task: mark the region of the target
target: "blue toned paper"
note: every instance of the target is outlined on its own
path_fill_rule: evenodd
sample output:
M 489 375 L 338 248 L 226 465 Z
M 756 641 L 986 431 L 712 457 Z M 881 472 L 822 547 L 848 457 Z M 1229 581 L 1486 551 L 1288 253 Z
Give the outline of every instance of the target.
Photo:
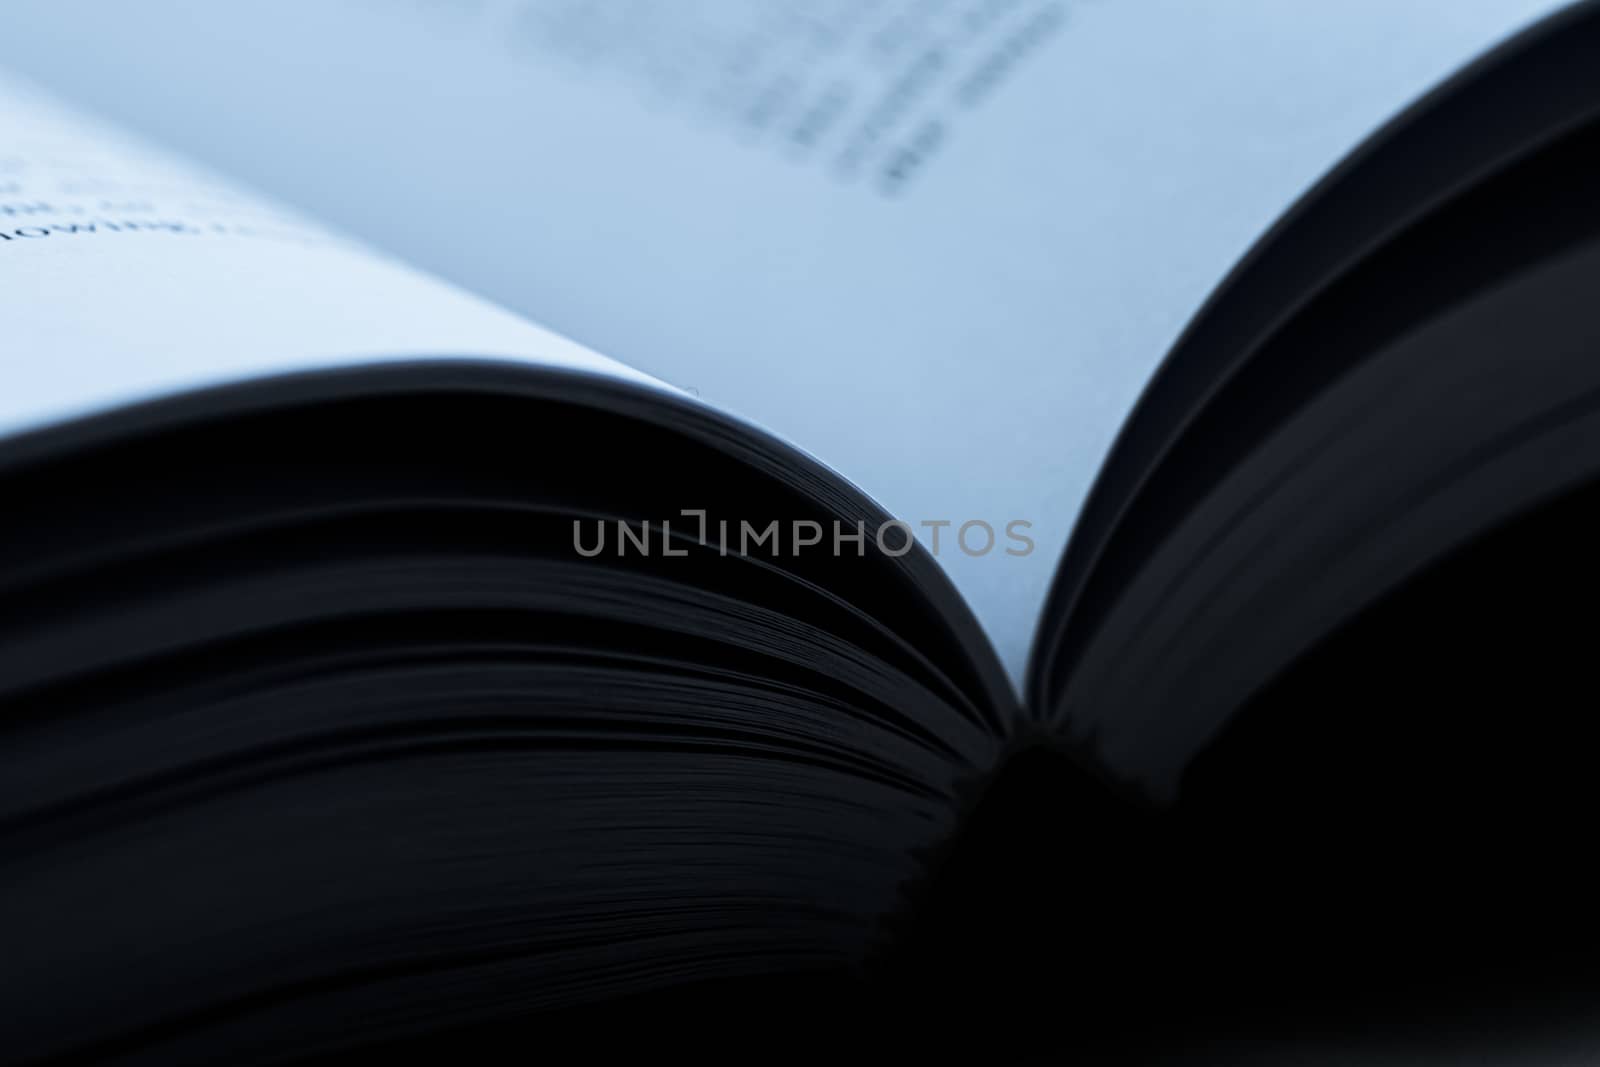
M 814 0 L 586 0 L 144 0 L 11 0 L 0 8 L 0 60 L 106 115 L 564 335 L 766 427 L 828 463 L 908 522 L 1031 522 L 1032 553 L 967 555 L 945 538 L 938 556 L 982 620 L 1013 677 L 1020 678 L 1042 599 L 1094 473 L 1151 372 L 1213 285 L 1300 193 L 1386 119 L 1469 59 L 1558 5 L 1550 0 Z

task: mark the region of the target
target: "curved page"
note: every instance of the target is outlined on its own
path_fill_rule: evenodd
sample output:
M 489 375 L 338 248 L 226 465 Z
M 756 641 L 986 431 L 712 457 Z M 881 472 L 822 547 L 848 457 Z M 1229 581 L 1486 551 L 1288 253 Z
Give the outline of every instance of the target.
M 746 0 L 151 0 L 10 0 L 0 8 L 0 58 L 537 320 L 774 430 L 841 472 L 917 529 L 976 610 L 1016 679 L 1053 572 L 1091 480 L 1145 381 L 1210 289 L 1295 197 L 1378 125 L 1473 56 L 1560 4 L 1547 0 Z
M 650 382 L 649 378 L 459 290 L 338 237 L 303 218 L 151 151 L 117 132 L 71 114 L 31 87 L 0 79 L 0 310 L 6 325 L 0 381 L 0 436 L 129 402 L 260 375 L 410 357 L 505 358 Z

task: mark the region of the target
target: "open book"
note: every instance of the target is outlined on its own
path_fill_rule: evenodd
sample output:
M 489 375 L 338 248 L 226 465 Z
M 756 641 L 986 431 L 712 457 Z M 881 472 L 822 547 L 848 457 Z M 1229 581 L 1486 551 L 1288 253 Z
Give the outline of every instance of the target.
M 1600 7 L 1527 0 L 1289 4 L 1276 0 L 838 0 L 661 4 L 564 0 L 153 0 L 137 5 L 11 0 L 0 9 L 0 482 L 3 486 L 0 799 L 8 862 L 8 947 L 1 1037 L 18 1056 L 133 1049 L 169 1063 L 232 1043 L 266 1055 L 702 981 L 887 959 L 1001 769 L 1043 758 L 1082 805 L 1167 806 L 1244 708 L 1362 613 L 1457 551 L 1600 472 L 1599 272 Z

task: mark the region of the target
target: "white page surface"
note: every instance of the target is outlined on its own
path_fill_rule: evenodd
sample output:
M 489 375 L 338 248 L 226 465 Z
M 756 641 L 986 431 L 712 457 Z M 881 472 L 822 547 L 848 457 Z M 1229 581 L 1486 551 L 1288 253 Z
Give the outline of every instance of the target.
M 939 557 L 988 629 L 1013 678 L 1020 678 L 1041 601 L 1094 472 L 1151 371 L 1215 282 L 1294 198 L 1373 129 L 1444 75 L 1557 4 L 1554 0 L 496 0 L 10 0 L 0 8 L 0 59 L 589 345 L 766 426 L 833 466 L 931 539 L 941 521 Z M 956 526 L 984 521 L 1001 534 L 993 551 L 970 556 L 952 542 Z M 1034 551 L 1009 556 L 1005 526 L 1027 521 Z
M 355 245 L 297 216 L 66 111 L 31 87 L 0 79 L 0 316 L 6 327 L 0 362 L 0 435 L 35 428 L 118 405 L 263 375 L 414 356 L 506 359 L 646 381 L 645 377 L 464 292 Z

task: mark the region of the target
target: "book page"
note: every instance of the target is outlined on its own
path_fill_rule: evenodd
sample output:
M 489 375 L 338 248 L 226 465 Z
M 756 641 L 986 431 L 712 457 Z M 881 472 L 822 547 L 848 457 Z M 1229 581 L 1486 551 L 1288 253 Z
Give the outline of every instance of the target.
M 0 79 L 0 307 L 5 336 L 0 382 L 0 436 L 127 403 L 257 376 L 416 356 L 509 359 L 643 380 L 639 374 L 459 290 L 362 248 L 292 213 L 147 149 L 116 132 L 71 114 L 33 88 Z
M 0 58 L 449 278 L 770 429 L 833 466 L 911 525 L 954 577 L 1017 680 L 1054 567 L 1101 460 L 1153 369 L 1212 287 L 1284 209 L 1342 155 L 1433 83 L 1559 3 L 1533 0 L 821 0 L 143 0 L 11 0 L 0 9 Z

